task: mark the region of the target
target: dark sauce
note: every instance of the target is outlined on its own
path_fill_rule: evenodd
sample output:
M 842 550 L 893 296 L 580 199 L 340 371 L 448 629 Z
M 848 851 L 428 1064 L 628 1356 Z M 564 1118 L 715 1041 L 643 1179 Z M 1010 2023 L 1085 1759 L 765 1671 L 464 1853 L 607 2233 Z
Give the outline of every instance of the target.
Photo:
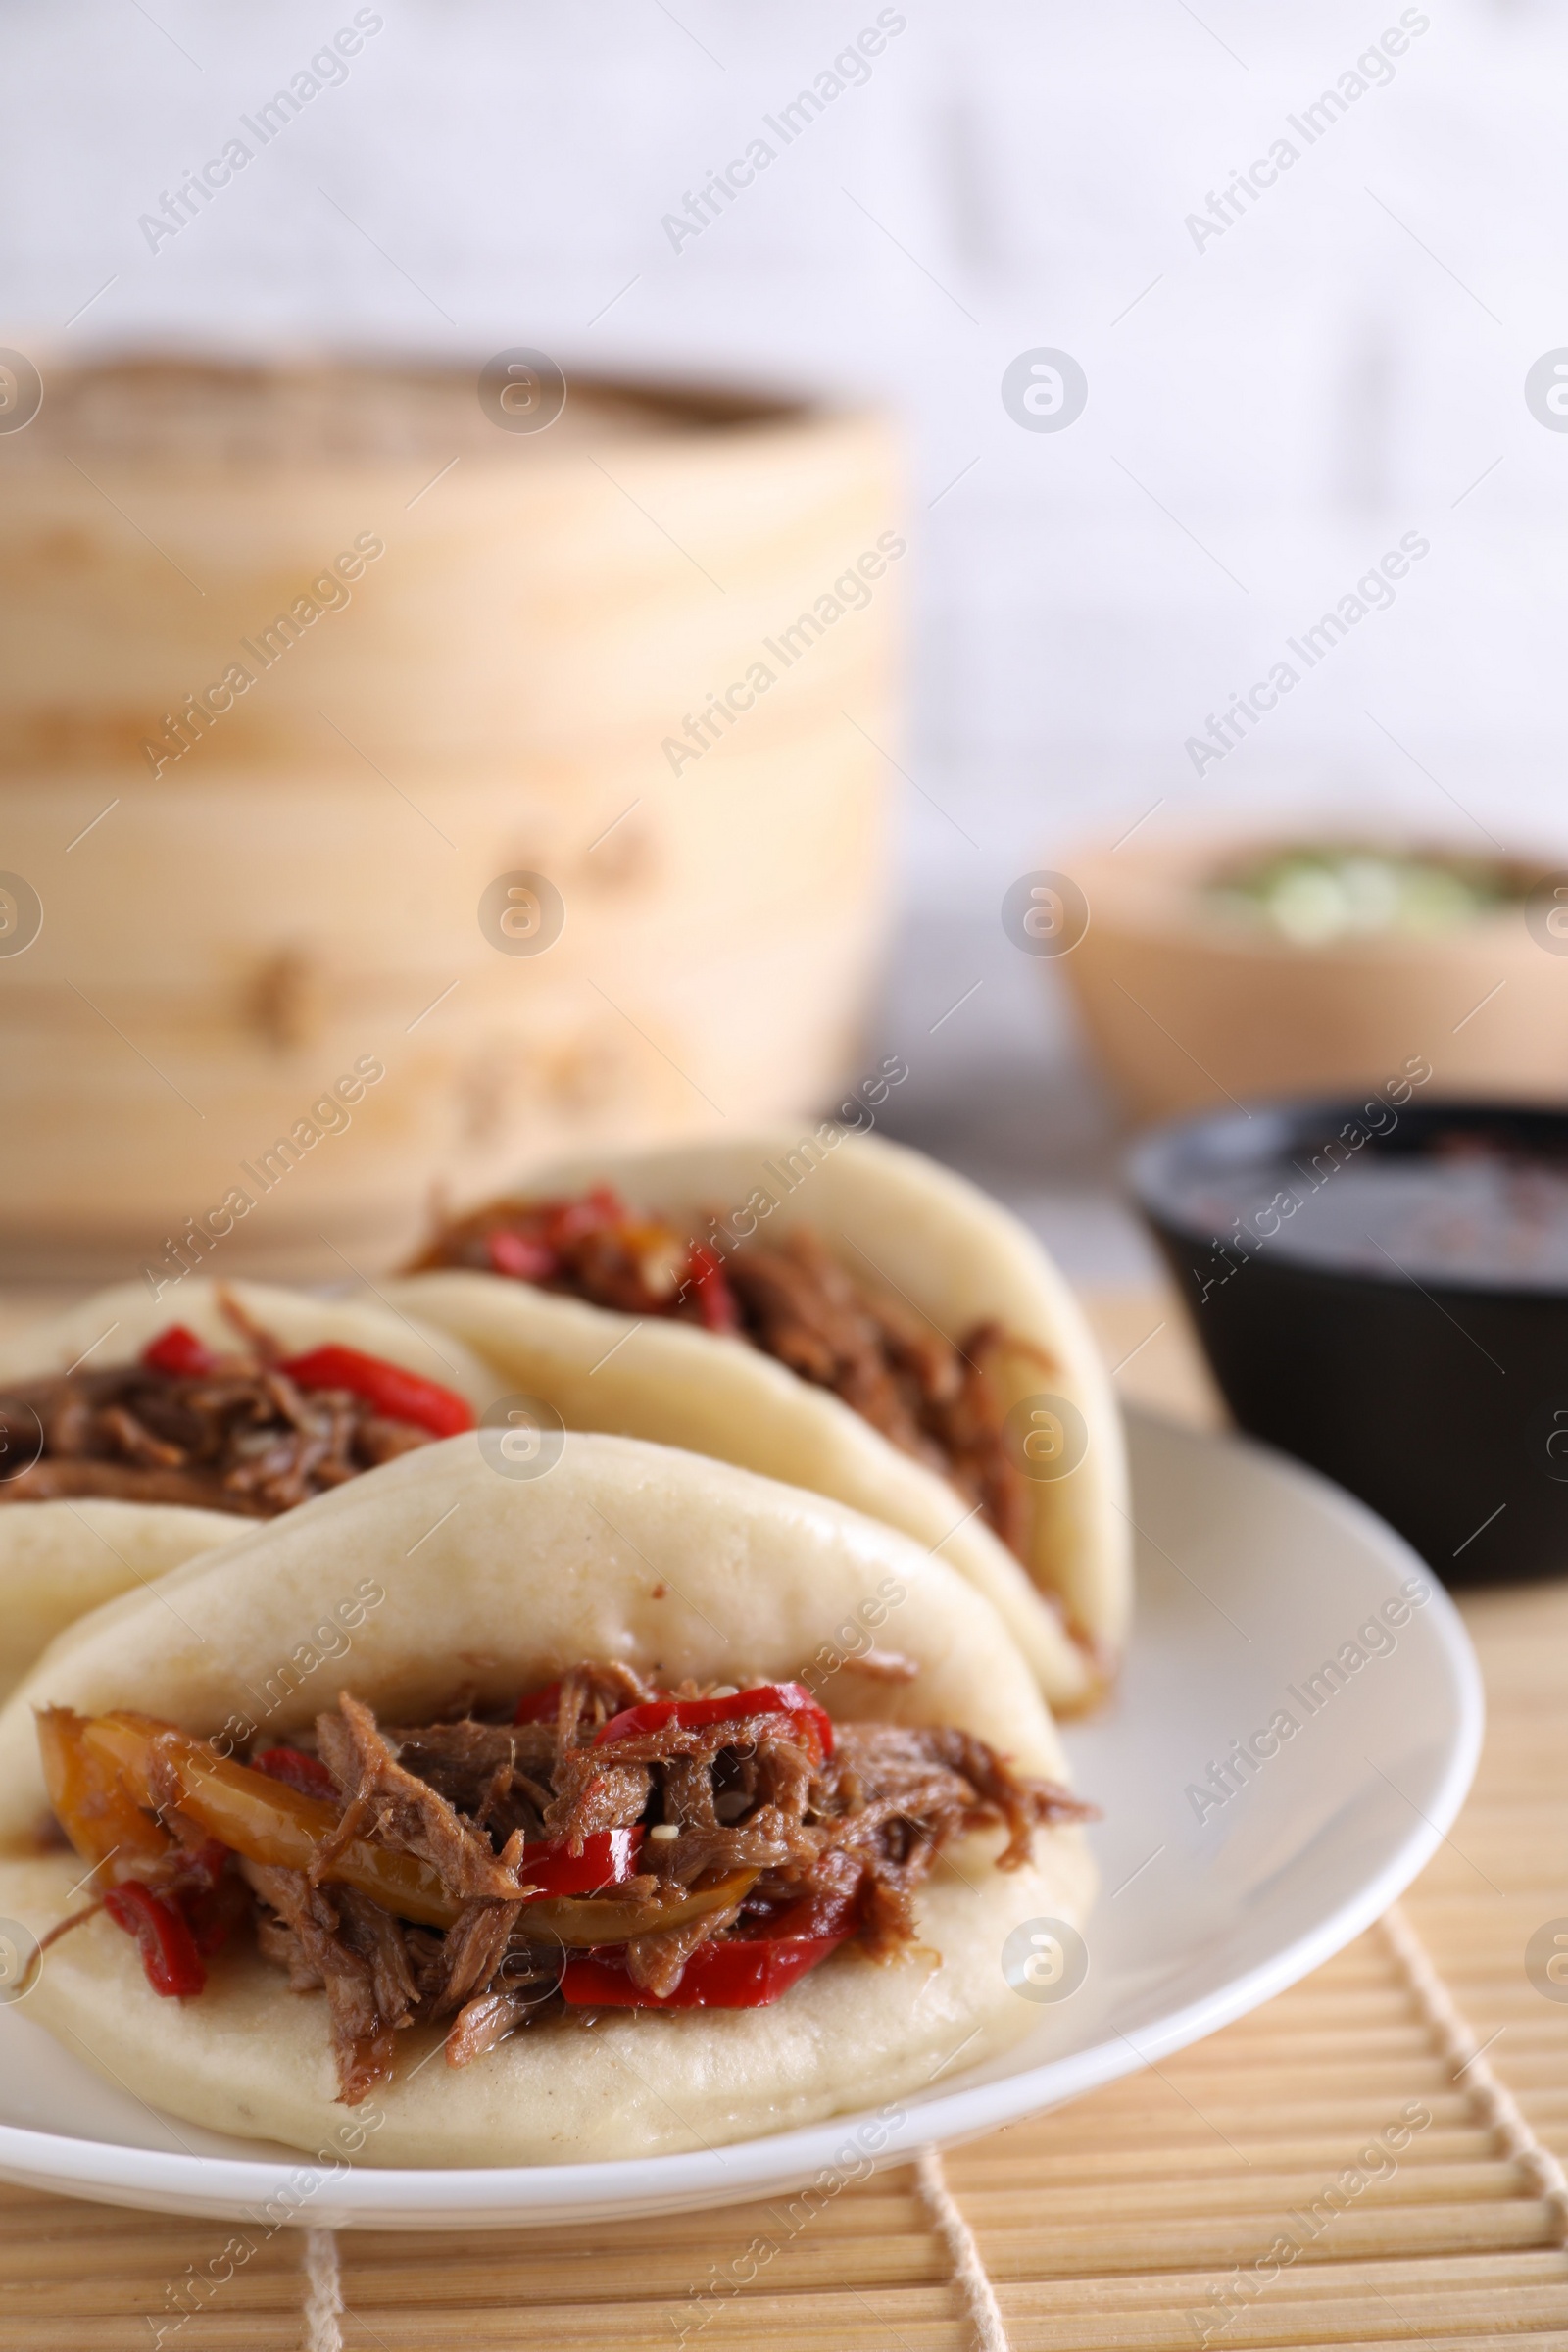
M 1368 1137 L 1356 1146 L 1337 1137 L 1248 1165 L 1190 1174 L 1175 1187 L 1166 1206 L 1187 1230 L 1208 1232 L 1226 1254 L 1244 1261 L 1263 1251 L 1282 1261 L 1329 1271 L 1463 1286 L 1568 1292 L 1568 1148 L 1557 1152 L 1546 1142 L 1525 1146 L 1507 1137 L 1455 1126 L 1423 1134 L 1418 1149 L 1390 1147 Z M 1236 1269 L 1219 1264 L 1219 1280 Z

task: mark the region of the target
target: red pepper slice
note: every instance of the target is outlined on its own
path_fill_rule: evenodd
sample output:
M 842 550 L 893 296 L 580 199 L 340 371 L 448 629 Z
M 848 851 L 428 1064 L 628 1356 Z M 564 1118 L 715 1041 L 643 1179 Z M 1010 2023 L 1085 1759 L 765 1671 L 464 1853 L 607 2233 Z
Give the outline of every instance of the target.
M 689 1247 L 687 1278 L 695 1290 L 701 1323 L 707 1330 L 719 1333 L 731 1333 L 739 1328 L 739 1310 L 719 1257 L 708 1245 L 694 1242 Z
M 769 2005 L 839 1946 L 850 1930 L 825 1935 L 730 1937 L 700 1945 L 687 1962 L 678 1986 L 662 1999 L 637 1986 L 622 1964 L 599 1952 L 571 1956 L 565 1963 L 561 1989 L 568 2006 L 677 2009 L 704 2007 L 744 2009 Z
M 702 1699 L 657 1699 L 628 1708 L 611 1718 L 596 1735 L 595 1745 L 651 1733 L 672 1723 L 683 1729 L 700 1729 L 725 1720 L 767 1712 L 784 1712 L 800 1716 L 811 1726 L 824 1758 L 833 1753 L 833 1729 L 827 1713 L 802 1684 L 794 1681 L 754 1687 L 727 1696 Z
M 251 1769 L 263 1773 L 307 1796 L 336 1800 L 339 1792 L 330 1772 L 319 1759 L 289 1746 L 276 1746 L 250 1757 Z
M 618 1231 L 633 1223 L 632 1212 L 611 1186 L 597 1186 L 581 1197 L 504 1204 L 499 1212 L 506 1220 L 483 1233 L 484 1247 L 496 1273 L 527 1281 L 543 1281 L 556 1271 L 561 1254 L 586 1237 Z
M 487 1252 L 493 1271 L 505 1277 L 530 1283 L 542 1283 L 557 1271 L 558 1253 L 541 1240 L 511 1228 L 496 1228 L 485 1236 Z
M 550 1720 L 558 1714 L 561 1685 L 557 1680 L 519 1698 L 513 1719 L 514 1725 Z
M 201 1377 L 211 1373 L 217 1361 L 216 1354 L 187 1327 L 175 1323 L 156 1336 L 141 1351 L 140 1362 L 147 1368 L 175 1377 Z
M 147 1981 L 155 1992 L 165 1997 L 183 1997 L 201 1993 L 208 1978 L 191 1929 L 180 1912 L 142 1884 L 130 1880 L 111 1889 L 104 1899 L 104 1908 L 119 1927 L 136 1936 Z
M 536 1212 L 541 1218 L 547 1243 L 556 1250 L 564 1249 L 573 1241 L 632 1223 L 632 1212 L 612 1187 L 599 1184 L 579 1199 L 536 1203 Z
M 474 1428 L 476 1417 L 467 1400 L 451 1390 L 410 1372 L 403 1367 L 341 1345 L 329 1344 L 282 1360 L 278 1368 L 304 1390 L 341 1389 L 361 1397 L 387 1418 L 421 1427 L 441 1438 Z
M 524 1845 L 520 1876 L 535 1888 L 534 1900 L 544 1896 L 591 1894 L 607 1886 L 620 1885 L 635 1876 L 644 1834 L 641 1826 L 591 1833 L 584 1838 L 582 1855 L 573 1857 L 560 1841 L 537 1841 Z

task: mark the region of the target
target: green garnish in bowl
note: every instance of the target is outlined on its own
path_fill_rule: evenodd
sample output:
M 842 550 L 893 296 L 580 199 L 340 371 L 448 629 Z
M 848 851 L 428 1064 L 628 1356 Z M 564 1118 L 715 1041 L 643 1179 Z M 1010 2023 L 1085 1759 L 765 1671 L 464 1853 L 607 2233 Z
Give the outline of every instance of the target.
M 1366 846 L 1322 844 L 1274 849 L 1212 877 L 1202 888 L 1202 896 L 1215 910 L 1298 945 L 1318 946 L 1354 938 L 1426 937 L 1452 931 L 1528 895 L 1529 879 L 1513 862 Z

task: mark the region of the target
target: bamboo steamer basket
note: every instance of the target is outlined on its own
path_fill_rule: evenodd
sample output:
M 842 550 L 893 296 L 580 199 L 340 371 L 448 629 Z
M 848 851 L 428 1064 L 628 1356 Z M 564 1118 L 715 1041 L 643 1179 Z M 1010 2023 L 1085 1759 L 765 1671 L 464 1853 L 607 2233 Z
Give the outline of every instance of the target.
M 1236 1101 L 1341 1092 L 1378 1085 L 1418 1062 L 1428 1064 L 1434 1094 L 1555 1102 L 1568 1098 L 1568 954 L 1547 950 L 1532 930 L 1522 904 L 1510 904 L 1441 934 L 1355 937 L 1310 947 L 1229 923 L 1203 904 L 1205 880 L 1282 842 L 1198 835 L 1071 857 L 1070 873 L 1089 903 L 1088 928 L 1060 961 L 1097 1055 L 1133 1115 L 1157 1119 Z M 1539 860 L 1512 860 L 1525 881 L 1544 871 Z
M 36 422 L 0 440 L 0 863 L 42 901 L 43 928 L 24 953 L 0 954 L 0 1277 L 111 1277 L 154 1265 L 238 1185 L 254 1202 L 204 1258 L 210 1269 L 318 1275 L 385 1264 L 416 1236 L 432 1187 L 466 1199 L 583 1142 L 652 1140 L 813 1112 L 854 1074 L 864 993 L 882 929 L 887 760 L 902 569 L 898 474 L 888 430 L 876 416 L 575 384 L 548 431 L 501 431 L 479 406 L 473 374 L 428 369 L 261 369 L 129 363 L 51 374 Z M 499 875 L 545 875 L 564 919 L 545 953 L 504 954 L 479 903 Z M 706 744 L 686 728 L 760 661 L 774 681 Z M 326 1128 L 264 1193 L 242 1172 L 303 1122 Z M 341 1119 L 310 1108 L 361 1061 L 382 1068 Z M 237 662 L 254 681 L 201 726 L 188 710 Z M 359 542 L 362 566 L 340 602 L 326 567 Z M 883 536 L 874 579 L 832 592 Z M 318 617 L 275 630 L 317 581 Z

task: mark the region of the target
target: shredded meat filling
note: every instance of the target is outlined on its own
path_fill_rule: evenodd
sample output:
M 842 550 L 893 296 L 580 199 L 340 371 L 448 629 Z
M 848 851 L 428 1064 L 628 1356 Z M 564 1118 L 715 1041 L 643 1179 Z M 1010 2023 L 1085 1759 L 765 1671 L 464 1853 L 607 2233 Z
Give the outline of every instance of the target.
M 6 1443 L 5 1460 L 32 1465 L 0 1482 L 0 1502 L 103 1496 L 146 1502 L 189 1505 L 268 1519 L 430 1440 L 429 1431 L 378 1415 L 363 1398 L 333 1389 L 306 1393 L 263 1355 L 251 1353 L 221 1359 L 211 1373 L 175 1376 L 136 1362 L 40 1380 L 0 1392 L 0 1428 Z
M 1000 1867 L 1021 1863 L 1037 1826 L 1083 1817 L 1087 1810 L 1055 1784 L 1020 1777 L 986 1743 L 962 1732 L 862 1723 L 837 1726 L 832 1756 L 824 1761 L 800 1716 L 771 1709 L 687 1729 L 675 1722 L 597 1747 L 593 1738 L 613 1711 L 655 1695 L 625 1667 L 592 1665 L 564 1674 L 555 1720 L 514 1724 L 466 1717 L 385 1732 L 352 1696 L 317 1720 L 316 1744 L 340 1792 L 344 1813 L 310 1873 L 241 1863 L 255 1905 L 258 1945 L 299 1990 L 324 1993 L 342 2099 L 355 2103 L 391 2073 L 396 2034 L 415 2023 L 449 2020 L 447 2061 L 466 2065 L 517 2030 L 563 2012 L 561 1944 L 530 1930 L 529 1903 L 514 1896 L 525 1845 L 547 1838 L 569 1855 L 600 1828 L 643 1826 L 639 1875 L 612 1890 L 615 1899 L 680 1896 L 748 1876 L 744 1893 L 619 1946 L 631 1982 L 659 1998 L 672 1993 L 702 1944 L 751 1933 L 803 1904 L 884 1960 L 913 1937 L 915 1892 L 943 1848 L 978 1826 L 1004 1830 Z M 399 1920 L 368 1896 L 320 1878 L 329 1857 L 357 1838 L 429 1862 L 462 1910 L 445 1933 Z
M 726 1262 L 727 1277 L 740 1305 L 744 1337 L 813 1384 L 830 1389 L 900 1449 L 942 1473 L 1019 1558 L 1027 1551 L 1031 1525 L 1031 1492 L 1004 1440 L 1005 1405 L 999 1376 L 1002 1359 L 1022 1347 L 995 1321 L 978 1322 L 956 1345 L 896 1298 L 863 1291 L 808 1229 L 796 1229 L 778 1249 L 751 1243 Z
M 732 1332 L 807 1380 L 835 1394 L 899 1448 L 944 1475 L 1018 1558 L 1026 1556 L 1031 1529 L 1031 1490 L 1005 1443 L 1001 1367 L 1005 1356 L 1027 1353 L 1046 1374 L 1054 1368 L 1046 1356 L 987 1319 L 953 1341 L 896 1297 L 861 1284 L 809 1228 L 796 1227 L 775 1246 L 753 1238 L 725 1257 L 714 1273 L 733 1308 Z M 571 1233 L 539 1252 L 535 1286 L 624 1313 L 712 1324 L 710 1305 L 674 1231 L 628 1215 L 624 1228 Z M 443 1228 L 416 1264 L 421 1269 L 447 1266 L 496 1271 L 495 1238 L 528 1226 L 539 1214 L 526 1203 L 501 1201 Z

